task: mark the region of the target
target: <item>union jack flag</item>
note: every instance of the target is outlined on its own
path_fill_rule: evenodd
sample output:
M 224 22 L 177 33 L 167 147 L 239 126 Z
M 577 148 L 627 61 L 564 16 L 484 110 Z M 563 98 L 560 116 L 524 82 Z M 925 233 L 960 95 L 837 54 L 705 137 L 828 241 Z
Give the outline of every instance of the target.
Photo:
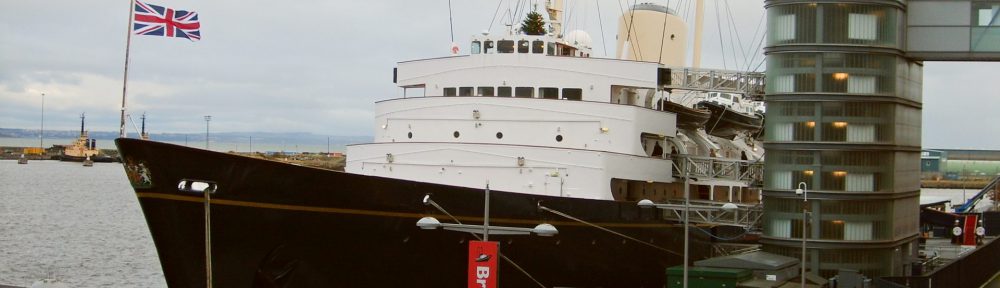
M 200 25 L 197 13 L 192 11 L 175 10 L 170 8 L 143 3 L 139 1 L 135 1 L 133 30 L 135 34 L 184 38 L 194 41 L 200 40 Z

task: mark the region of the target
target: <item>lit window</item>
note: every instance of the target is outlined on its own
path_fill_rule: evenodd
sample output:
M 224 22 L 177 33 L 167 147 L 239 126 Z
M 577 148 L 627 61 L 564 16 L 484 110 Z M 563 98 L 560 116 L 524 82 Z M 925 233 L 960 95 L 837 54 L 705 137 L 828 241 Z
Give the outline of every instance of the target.
M 520 40 L 519 42 L 518 40 L 518 45 L 517 52 L 520 53 L 529 53 L 529 41 L 525 40 Z
M 513 40 L 499 40 L 501 41 L 497 41 L 497 51 L 500 53 L 513 53 L 514 51 L 514 44 L 515 44 Z
M 540 54 L 544 52 L 544 42 L 540 40 L 536 40 L 532 42 L 532 53 L 536 54 Z

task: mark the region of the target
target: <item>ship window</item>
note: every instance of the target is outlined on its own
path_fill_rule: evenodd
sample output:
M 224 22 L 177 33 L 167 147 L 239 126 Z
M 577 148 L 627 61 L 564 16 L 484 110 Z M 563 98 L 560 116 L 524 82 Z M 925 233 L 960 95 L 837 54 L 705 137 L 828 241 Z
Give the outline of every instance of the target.
M 413 135 L 413 134 L 412 132 L 408 132 L 407 136 L 408 136 L 409 139 L 412 139 Z
M 456 88 L 452 87 L 448 88 L 444 88 L 444 96 L 455 96 L 457 95 L 456 90 L 457 92 Z
M 512 40 L 501 40 L 496 42 L 498 46 L 497 51 L 500 53 L 513 53 L 514 51 L 514 41 Z
M 558 99 L 558 88 L 546 87 L 543 87 L 539 88 L 539 96 L 540 98 L 551 99 Z
M 582 89 L 578 88 L 564 88 L 562 91 L 562 99 L 571 100 L 582 100 Z
M 511 97 L 512 95 L 512 88 L 508 86 L 500 86 L 502 87 L 498 87 L 498 92 L 497 96 L 506 97 Z
M 549 56 L 555 55 L 555 44 L 552 42 L 548 42 L 547 49 L 547 55 L 551 55 Z
M 556 139 L 557 142 L 561 142 L 563 140 L 563 136 L 561 135 L 557 135 L 555 139 Z
M 481 42 L 479 41 L 473 41 L 471 45 L 471 54 L 480 54 L 481 46 Z
M 496 138 L 498 139 L 502 139 L 503 137 L 503 133 L 501 132 L 497 132 L 496 134 Z
M 473 87 L 459 87 L 459 96 L 473 96 L 473 91 L 474 91 Z
M 514 93 L 515 91 L 515 97 L 526 98 L 533 98 L 534 96 L 534 88 L 532 87 L 516 87 Z
M 481 96 L 495 96 L 494 91 L 494 87 L 478 87 L 478 95 Z
M 518 53 L 529 53 L 529 41 L 525 40 L 522 40 L 518 41 Z
M 484 53 L 487 54 L 492 54 L 496 52 L 493 50 L 494 46 L 494 42 L 492 41 L 485 41 L 484 44 Z
M 460 134 L 459 131 L 454 131 L 453 133 L 453 137 L 455 138 L 459 138 Z
M 536 40 L 532 42 L 532 53 L 536 54 L 540 54 L 543 53 L 544 47 L 544 42 L 540 40 Z

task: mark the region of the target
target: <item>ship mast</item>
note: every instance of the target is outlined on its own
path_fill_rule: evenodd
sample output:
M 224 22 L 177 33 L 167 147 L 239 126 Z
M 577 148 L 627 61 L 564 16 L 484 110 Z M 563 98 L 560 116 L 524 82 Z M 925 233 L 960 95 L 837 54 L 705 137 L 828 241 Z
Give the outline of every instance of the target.
M 83 136 L 84 136 L 85 132 L 84 125 L 85 117 L 85 113 L 81 113 L 80 119 L 81 117 L 81 122 L 80 135 Z
M 146 132 L 145 127 L 146 113 L 144 112 L 141 118 L 141 129 L 140 138 L 144 140 L 148 140 L 149 138 L 147 133 Z

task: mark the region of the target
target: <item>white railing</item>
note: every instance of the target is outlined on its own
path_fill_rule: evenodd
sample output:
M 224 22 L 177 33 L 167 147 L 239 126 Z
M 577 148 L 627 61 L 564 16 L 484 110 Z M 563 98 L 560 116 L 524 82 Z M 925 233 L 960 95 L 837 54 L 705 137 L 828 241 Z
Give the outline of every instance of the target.
M 715 92 L 743 94 L 747 99 L 762 101 L 764 94 L 765 78 L 763 72 L 755 72 L 685 68 L 666 68 L 669 72 L 669 83 L 663 83 L 663 89 L 676 89 L 705 92 Z

